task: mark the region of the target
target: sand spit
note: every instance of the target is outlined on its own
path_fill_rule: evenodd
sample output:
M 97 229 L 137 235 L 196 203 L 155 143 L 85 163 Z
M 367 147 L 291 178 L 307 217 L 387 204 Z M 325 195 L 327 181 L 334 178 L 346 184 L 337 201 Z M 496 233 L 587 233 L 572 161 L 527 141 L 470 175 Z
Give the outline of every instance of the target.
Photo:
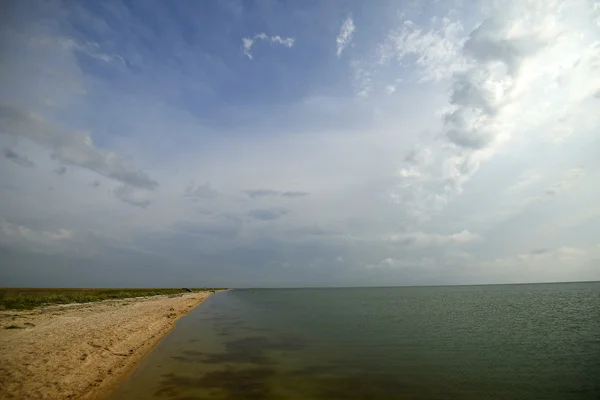
M 26 311 L 0 311 L 0 399 L 101 399 L 125 376 L 134 368 L 141 358 L 149 352 L 174 325 L 176 320 L 201 303 L 210 293 L 206 292 L 114 300 L 93 303 L 60 305 Z

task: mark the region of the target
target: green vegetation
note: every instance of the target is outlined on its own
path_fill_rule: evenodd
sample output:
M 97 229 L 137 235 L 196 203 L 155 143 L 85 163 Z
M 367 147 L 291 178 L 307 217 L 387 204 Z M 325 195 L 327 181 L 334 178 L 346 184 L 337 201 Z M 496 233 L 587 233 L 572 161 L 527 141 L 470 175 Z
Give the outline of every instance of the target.
M 163 288 L 55 288 L 0 288 L 0 309 L 31 309 L 42 306 L 54 304 L 82 303 L 106 300 L 161 295 L 175 295 L 187 293 L 187 289 Z M 214 290 L 221 290 L 218 288 L 193 288 L 192 292 L 198 292 Z

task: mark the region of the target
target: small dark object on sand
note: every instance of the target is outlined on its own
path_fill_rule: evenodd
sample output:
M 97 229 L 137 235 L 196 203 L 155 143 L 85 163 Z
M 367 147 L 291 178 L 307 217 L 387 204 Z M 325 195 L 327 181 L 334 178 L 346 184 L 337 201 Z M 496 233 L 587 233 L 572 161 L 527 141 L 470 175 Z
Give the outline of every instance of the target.
M 187 292 L 192 292 L 192 290 L 188 288 L 183 288 L 183 290 L 185 290 Z

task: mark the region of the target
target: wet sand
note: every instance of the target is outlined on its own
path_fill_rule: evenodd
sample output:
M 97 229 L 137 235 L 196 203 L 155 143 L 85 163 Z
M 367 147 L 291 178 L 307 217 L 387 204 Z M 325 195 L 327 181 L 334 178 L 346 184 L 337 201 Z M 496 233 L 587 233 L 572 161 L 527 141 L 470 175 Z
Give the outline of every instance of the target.
M 46 308 L 26 311 L 0 311 L 0 399 L 102 399 L 119 383 L 174 325 L 176 320 L 201 303 L 210 293 L 206 292 L 105 301 L 93 303 L 50 306 Z

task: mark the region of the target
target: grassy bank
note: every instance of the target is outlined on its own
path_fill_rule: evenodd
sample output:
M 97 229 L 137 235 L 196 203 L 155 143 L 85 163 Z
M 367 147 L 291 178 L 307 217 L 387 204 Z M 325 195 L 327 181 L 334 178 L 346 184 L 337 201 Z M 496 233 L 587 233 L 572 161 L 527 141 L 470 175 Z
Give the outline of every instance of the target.
M 186 289 L 166 288 L 0 288 L 0 308 L 5 310 L 10 309 L 31 309 L 42 306 L 54 304 L 84 303 L 112 299 L 117 299 L 161 295 L 170 295 L 186 293 Z M 214 290 L 219 290 L 219 288 L 192 288 L 194 292 Z

